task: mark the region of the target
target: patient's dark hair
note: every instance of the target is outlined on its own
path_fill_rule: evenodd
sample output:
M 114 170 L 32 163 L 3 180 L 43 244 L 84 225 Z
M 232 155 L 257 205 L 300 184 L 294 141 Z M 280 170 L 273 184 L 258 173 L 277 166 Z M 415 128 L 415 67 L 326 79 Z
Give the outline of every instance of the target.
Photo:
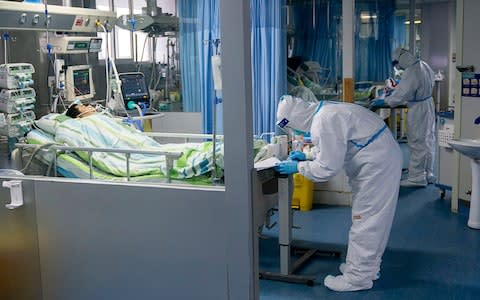
M 66 114 L 66 116 L 73 118 L 77 118 L 77 117 L 80 113 L 79 109 L 78 108 L 78 104 L 72 104 L 67 110 L 65 114 Z

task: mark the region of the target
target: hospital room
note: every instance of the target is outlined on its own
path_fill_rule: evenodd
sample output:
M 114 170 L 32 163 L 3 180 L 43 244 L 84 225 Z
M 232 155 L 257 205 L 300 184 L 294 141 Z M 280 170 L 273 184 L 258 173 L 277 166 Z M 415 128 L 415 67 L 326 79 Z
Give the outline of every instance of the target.
M 480 299 L 480 43 L 476 35 L 479 0 L 0 0 L 0 163 L 0 300 L 166 299 L 239 300 L 376 299 Z

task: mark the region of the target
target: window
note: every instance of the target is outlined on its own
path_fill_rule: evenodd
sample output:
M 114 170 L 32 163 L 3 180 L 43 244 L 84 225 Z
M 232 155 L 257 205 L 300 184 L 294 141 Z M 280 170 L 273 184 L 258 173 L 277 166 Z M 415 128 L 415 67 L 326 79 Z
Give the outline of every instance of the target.
M 144 62 L 149 62 L 152 58 L 152 42 L 147 33 L 139 31 L 134 32 L 116 27 L 114 29 L 114 44 L 112 40 L 109 45 L 114 45 L 110 50 L 112 56 L 115 52 L 115 58 L 120 59 L 132 59 Z M 140 14 L 144 13 L 146 6 L 145 0 L 133 0 L 133 8 L 129 8 L 129 0 L 96 0 L 98 10 L 115 10 L 117 17 L 124 15 L 129 15 L 132 9 L 132 14 Z M 167 54 L 172 55 L 172 50 L 177 49 L 176 38 L 158 37 L 154 39 L 156 43 L 155 61 L 162 63 L 167 63 Z M 166 13 L 176 15 L 176 1 L 172 0 L 157 0 L 157 6 L 161 9 L 161 13 Z M 106 55 L 106 35 L 99 31 L 98 36 L 103 38 L 102 50 L 99 54 L 99 59 L 105 59 Z M 167 52 L 167 45 L 171 48 Z
M 121 59 L 132 59 L 132 33 L 128 30 L 115 27 L 115 54 L 116 58 Z M 118 18 L 123 15 L 130 15 L 130 10 L 128 0 L 114 0 L 114 10 Z
M 362 38 L 373 38 L 377 39 L 378 37 L 378 21 L 377 16 L 375 13 L 365 12 L 361 12 L 360 17 L 360 24 L 359 37 Z
M 409 10 L 407 9 L 398 9 L 395 13 L 394 35 L 393 48 L 400 47 L 409 48 L 410 31 Z M 415 31 L 415 45 L 416 51 L 415 55 L 420 55 L 421 35 L 421 9 L 415 9 L 415 19 L 414 23 Z

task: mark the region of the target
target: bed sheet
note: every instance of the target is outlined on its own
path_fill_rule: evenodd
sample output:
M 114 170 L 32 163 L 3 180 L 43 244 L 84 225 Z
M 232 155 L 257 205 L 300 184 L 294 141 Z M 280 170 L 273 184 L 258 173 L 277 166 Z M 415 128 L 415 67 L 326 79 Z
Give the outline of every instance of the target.
M 57 155 L 57 172 L 65 177 L 72 178 L 90 178 L 90 169 L 87 163 L 80 157 L 74 153 L 64 154 L 66 153 Z M 29 144 L 34 144 L 41 145 L 49 143 L 55 143 L 54 136 L 37 128 L 27 134 L 27 140 Z M 92 170 L 92 179 L 114 181 L 128 181 L 127 177 L 114 175 L 103 171 L 94 166 Z M 211 184 L 211 179 L 208 173 L 188 178 L 172 178 L 172 182 L 196 184 L 204 185 L 207 184 Z M 131 176 L 129 181 L 154 182 L 166 182 L 168 178 L 158 171 L 157 173 L 138 176 Z M 53 152 L 40 152 L 37 158 L 47 165 L 53 162 Z
M 167 144 L 160 144 L 140 131 L 116 121 L 111 117 L 101 114 L 96 114 L 85 118 L 69 119 L 64 121 L 57 127 L 54 138 L 57 143 L 73 147 L 112 148 L 136 150 L 135 149 L 171 152 L 183 152 L 182 157 L 175 161 L 170 173 L 171 178 L 183 179 L 203 175 L 210 172 L 213 168 L 213 143 L 208 141 L 199 143 Z M 132 153 L 130 157 L 130 176 L 168 174 L 165 155 L 137 154 Z M 117 153 L 93 152 L 92 157 L 93 165 L 103 171 L 118 176 L 127 176 L 126 167 L 126 155 Z M 217 142 L 216 147 L 216 165 L 223 169 L 223 143 Z M 88 153 L 78 150 L 76 154 L 88 162 Z

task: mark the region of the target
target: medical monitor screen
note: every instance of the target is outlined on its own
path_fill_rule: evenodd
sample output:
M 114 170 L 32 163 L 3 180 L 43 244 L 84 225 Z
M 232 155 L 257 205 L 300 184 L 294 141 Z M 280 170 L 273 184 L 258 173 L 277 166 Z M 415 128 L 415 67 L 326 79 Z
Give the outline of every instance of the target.
M 91 94 L 90 77 L 90 69 L 85 69 L 73 70 L 73 78 L 74 90 L 75 96 L 80 96 L 89 95 Z
M 95 90 L 93 82 L 92 73 L 92 68 L 88 65 L 76 65 L 72 66 L 68 66 L 66 71 L 65 78 L 65 89 L 66 101 L 71 102 L 77 100 L 81 100 L 92 99 L 95 94 Z
M 122 83 L 121 89 L 123 98 L 125 103 L 132 101 L 136 103 L 142 102 L 148 105 L 149 99 L 149 94 L 148 90 L 143 73 L 124 73 L 118 75 Z

